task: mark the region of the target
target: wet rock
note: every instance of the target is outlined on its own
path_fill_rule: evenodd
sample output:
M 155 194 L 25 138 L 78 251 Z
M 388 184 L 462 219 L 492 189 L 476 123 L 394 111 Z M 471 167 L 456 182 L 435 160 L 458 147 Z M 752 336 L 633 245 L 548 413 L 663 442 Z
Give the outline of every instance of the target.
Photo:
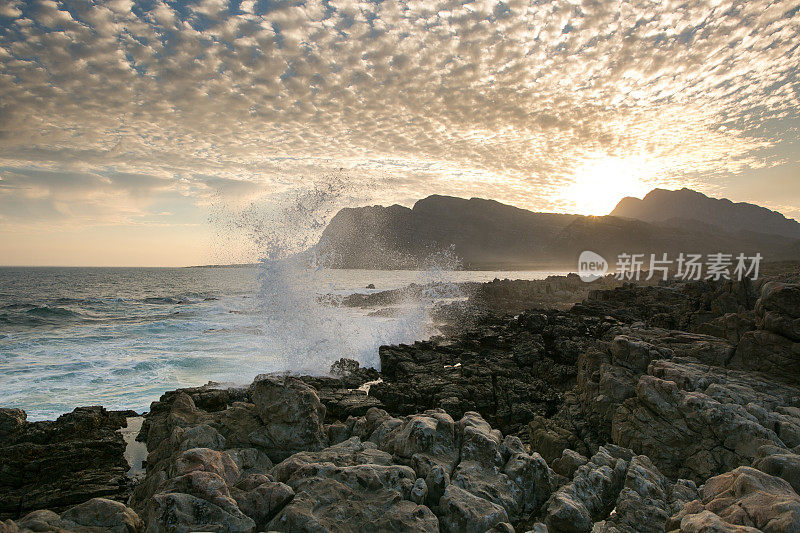
M 358 373 L 360 366 L 359 362 L 351 359 L 341 358 L 330 366 L 330 373 L 335 376 L 346 376 Z
M 314 389 L 300 380 L 288 376 L 283 378 L 269 377 L 255 381 L 250 387 L 249 391 L 257 413 L 264 425 L 262 447 L 271 460 L 279 461 L 298 451 L 323 449 L 327 443 L 327 437 L 323 426 L 326 412 Z
M 416 414 L 435 408 L 444 408 L 451 416 L 473 411 L 479 412 L 492 426 L 506 434 L 515 434 L 527 440 L 527 423 L 536 417 L 551 414 L 561 401 L 563 392 L 575 385 L 576 373 L 575 364 L 579 356 L 609 325 L 596 318 L 552 311 L 523 313 L 517 318 L 488 318 L 477 327 L 445 341 L 434 340 L 406 345 L 381 347 L 380 352 L 383 383 L 373 386 L 370 392 L 395 416 Z
M 456 446 L 455 425 L 453 420 L 446 412 L 430 410 L 421 415 L 415 415 L 408 418 L 400 429 L 396 432 L 394 442 L 394 454 L 399 461 L 411 465 L 419 477 L 426 477 L 433 466 L 440 466 L 448 473 L 452 471 L 458 459 L 458 450 Z
M 124 498 L 128 490 L 128 482 L 125 474 L 129 467 L 124 457 L 125 443 L 118 429 L 125 425 L 127 413 L 112 412 L 100 407 L 81 407 L 52 421 L 30 423 L 26 421 L 24 412 L 17 409 L 3 409 L 0 413 L 0 431 L 5 433 L 0 440 L 0 518 L 15 518 L 32 510 L 47 508 L 60 511 L 95 497 Z
M 27 422 L 27 415 L 24 410 L 13 408 L 0 408 L 0 439 L 10 438 L 16 432 L 24 427 Z

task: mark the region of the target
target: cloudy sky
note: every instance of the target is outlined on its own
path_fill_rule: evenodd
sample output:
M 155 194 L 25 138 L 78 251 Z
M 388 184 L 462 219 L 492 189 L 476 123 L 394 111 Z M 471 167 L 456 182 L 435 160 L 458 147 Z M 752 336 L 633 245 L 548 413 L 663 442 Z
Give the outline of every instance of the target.
M 223 235 L 233 226 L 241 229 L 252 206 L 312 190 L 331 192 L 331 204 L 410 203 L 431 193 L 487 197 L 537 210 L 606 214 L 623 195 L 640 196 L 655 186 L 674 188 L 689 186 L 712 195 L 758 203 L 800 218 L 800 1 L 558 1 L 202 0 L 195 2 L 108 0 L 0 0 L 0 264 L 179 265 L 246 259 Z

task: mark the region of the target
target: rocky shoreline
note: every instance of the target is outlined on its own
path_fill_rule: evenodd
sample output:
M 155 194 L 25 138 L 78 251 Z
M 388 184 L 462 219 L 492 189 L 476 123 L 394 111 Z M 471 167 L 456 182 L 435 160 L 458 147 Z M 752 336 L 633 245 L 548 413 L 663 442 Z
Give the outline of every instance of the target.
M 513 315 L 488 306 L 473 321 L 444 336 L 408 345 L 381 347 L 381 373 L 342 359 L 327 377 L 264 375 L 245 388 L 199 387 L 168 392 L 151 405 L 137 438 L 147 449 L 146 471 L 139 479 L 127 476 L 126 445 L 119 430 L 134 413 L 107 411 L 100 407 L 79 408 L 53 422 L 27 422 L 21 410 L 0 409 L 0 521 L 0 531 L 369 531 L 702 532 L 800 532 L 800 270 L 787 269 L 756 282 L 693 282 L 595 288 L 569 310 L 542 309 L 514 310 L 514 288 L 501 283 L 481 290 Z

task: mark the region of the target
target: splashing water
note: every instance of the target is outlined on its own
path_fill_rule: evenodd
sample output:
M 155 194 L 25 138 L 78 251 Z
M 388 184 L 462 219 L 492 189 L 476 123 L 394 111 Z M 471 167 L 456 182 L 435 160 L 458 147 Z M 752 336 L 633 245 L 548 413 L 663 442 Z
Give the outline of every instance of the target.
M 274 196 L 264 204 L 253 204 L 236 215 L 236 227 L 243 228 L 261 252 L 258 314 L 263 317 L 264 345 L 260 357 L 270 359 L 270 367 L 292 372 L 326 374 L 333 362 L 343 357 L 357 360 L 363 366 L 379 368 L 378 347 L 387 344 L 406 343 L 425 338 L 436 332 L 428 315 L 433 303 L 444 298 L 459 298 L 458 285 L 446 281 L 446 273 L 459 268 L 451 250 L 431 255 L 429 269 L 419 273 L 416 282 L 425 288 L 414 297 L 409 296 L 393 317 L 366 316 L 362 310 L 332 305 L 324 296 L 337 290 L 324 267 L 324 257 L 317 257 L 313 248 L 329 219 L 352 198 L 346 198 L 347 189 L 340 180 L 331 180 L 307 189 L 291 191 Z

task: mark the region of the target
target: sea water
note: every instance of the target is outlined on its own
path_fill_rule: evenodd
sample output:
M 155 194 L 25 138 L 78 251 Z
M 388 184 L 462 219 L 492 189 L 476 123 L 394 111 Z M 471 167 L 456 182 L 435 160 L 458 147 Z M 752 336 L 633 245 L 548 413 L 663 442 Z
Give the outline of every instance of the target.
M 556 272 L 422 271 L 387 271 L 304 269 L 283 260 L 254 267 L 143 268 L 0 268 L 0 406 L 24 408 L 30 420 L 50 419 L 81 405 L 102 405 L 111 409 L 144 410 L 166 390 L 214 382 L 246 385 L 259 373 L 285 371 L 324 374 L 334 360 L 344 356 L 378 368 L 378 346 L 424 339 L 434 333 L 427 312 L 435 301 L 459 296 L 454 282 L 491 280 L 495 278 L 540 279 Z M 366 293 L 403 287 L 411 283 L 433 283 L 448 290 L 432 290 L 418 301 L 406 302 L 400 311 L 389 316 L 368 316 L 368 310 L 326 304 L 326 295 L 342 296 L 356 292 Z

